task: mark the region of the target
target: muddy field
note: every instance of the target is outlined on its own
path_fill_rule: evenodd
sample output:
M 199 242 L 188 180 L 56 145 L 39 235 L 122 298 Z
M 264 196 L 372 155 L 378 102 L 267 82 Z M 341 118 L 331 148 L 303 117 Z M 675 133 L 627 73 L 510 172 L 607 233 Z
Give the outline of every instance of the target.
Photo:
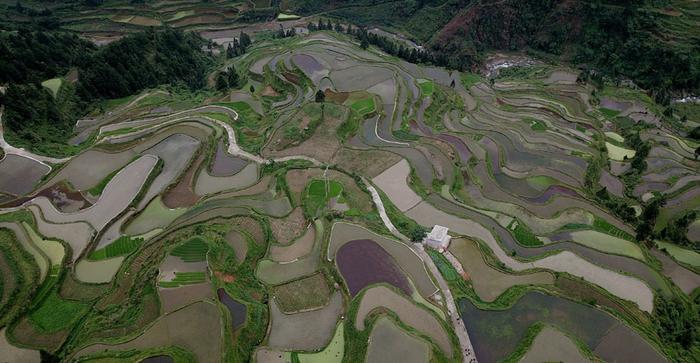
M 90 346 L 80 351 L 76 356 L 80 357 L 105 350 L 113 350 L 122 351 L 134 349 L 140 349 L 157 346 L 179 345 L 193 353 L 199 362 L 213 362 L 220 361 L 222 341 L 221 333 L 222 329 L 222 321 L 220 311 L 214 304 L 206 302 L 198 302 L 161 318 L 153 325 L 148 328 L 144 333 L 132 340 L 121 344 L 98 344 Z
M 355 296 L 363 289 L 368 286 L 379 283 L 387 283 L 404 292 L 407 296 L 411 295 L 412 290 L 408 281 L 403 272 L 396 264 L 392 257 L 375 242 L 371 240 L 355 240 L 344 244 L 338 251 L 336 257 L 336 262 L 339 271 L 345 280 L 347 286 L 351 296 Z
M 332 338 L 335 327 L 342 311 L 343 305 L 342 296 L 339 292 L 335 292 L 331 297 L 328 305 L 320 309 L 311 311 L 287 315 L 282 312 L 274 300 L 270 303 L 270 312 L 272 323 L 268 343 L 269 347 L 276 347 L 285 350 L 303 350 L 308 351 L 321 349 L 329 343 Z
M 545 272 L 517 275 L 504 273 L 486 264 L 479 248 L 476 242 L 464 239 L 453 239 L 448 250 L 459 260 L 467 275 L 463 277 L 472 283 L 477 293 L 482 300 L 487 301 L 492 301 L 508 289 L 514 286 L 521 285 L 554 284 L 554 277 L 550 274 Z
M 384 286 L 379 286 L 367 290 L 363 295 L 357 314 L 355 325 L 356 329 L 361 330 L 365 330 L 365 318 L 372 310 L 383 307 L 396 313 L 401 321 L 409 326 L 430 337 L 434 342 L 448 357 L 452 355 L 452 348 L 448 334 L 436 318 L 427 310 L 417 306 L 409 300 L 401 296 L 392 290 Z
M 390 319 L 382 317 L 376 321 L 369 339 L 369 343 L 366 360 L 369 363 L 378 363 L 392 361 L 411 363 L 417 363 L 428 362 L 430 355 L 429 347 L 424 341 L 409 334 L 399 328 Z

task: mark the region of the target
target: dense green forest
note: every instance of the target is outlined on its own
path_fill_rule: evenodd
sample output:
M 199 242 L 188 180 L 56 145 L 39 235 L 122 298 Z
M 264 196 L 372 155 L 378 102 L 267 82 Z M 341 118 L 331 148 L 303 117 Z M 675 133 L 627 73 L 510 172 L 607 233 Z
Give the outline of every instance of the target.
M 77 119 L 85 114 L 91 104 L 99 99 L 118 98 L 137 93 L 143 89 L 167 83 L 181 84 L 191 89 L 204 87 L 206 70 L 210 62 L 209 56 L 200 49 L 206 42 L 194 33 L 185 33 L 167 28 L 136 33 L 103 47 L 98 48 L 74 35 L 62 33 L 38 32 L 4 33 L 0 40 L 0 82 L 9 84 L 6 94 L 0 101 L 5 107 L 4 122 L 7 140 L 18 146 L 29 147 L 47 152 L 62 154 L 71 151 L 61 147 L 71 135 L 73 125 Z M 76 70 L 76 77 L 67 77 L 54 95 L 40 83 L 45 80 L 66 75 L 70 69 Z
M 686 92 L 696 93 L 700 88 L 700 35 L 696 25 L 700 16 L 695 8 L 683 9 L 685 2 L 672 0 L 462 0 L 292 0 L 288 1 L 271 1 L 266 8 L 257 6 L 242 12 L 235 21 L 241 23 L 259 22 L 274 19 L 277 13 L 284 11 L 304 15 L 321 15 L 362 26 L 378 26 L 403 32 L 432 50 L 432 58 L 451 68 L 464 70 L 473 69 L 481 64 L 486 50 L 530 50 L 557 56 L 586 68 L 595 70 L 614 79 L 629 78 L 645 89 L 651 90 L 663 104 L 667 103 L 670 94 Z M 11 5 L 5 5 L 0 15 L 0 29 L 53 29 L 62 26 L 58 14 L 73 13 L 97 7 L 115 6 L 120 2 L 86 1 L 75 0 L 63 2 L 57 7 L 57 2 L 34 0 L 24 6 L 21 1 Z M 153 0 L 125 1 L 124 4 L 149 10 L 158 3 Z
M 194 33 L 184 33 L 167 28 L 161 31 L 151 30 L 131 35 L 109 45 L 90 55 L 80 68 L 80 91 L 82 98 L 118 98 L 133 94 L 145 88 L 167 83 L 181 83 L 192 89 L 204 87 L 204 78 L 209 58 L 200 48 L 206 44 L 204 40 Z
M 96 47 L 91 43 L 71 33 L 57 32 L 7 32 L 0 34 L 0 83 L 39 83 L 47 79 L 66 74 L 69 68 L 80 63 L 85 55 L 95 51 Z
M 345 19 L 360 25 L 381 25 L 400 30 L 412 35 L 415 40 L 428 44 L 438 59 L 445 59 L 444 63 L 454 69 L 470 69 L 479 65 L 486 50 L 532 50 L 557 55 L 582 66 L 593 68 L 612 78 L 622 77 L 632 79 L 642 87 L 653 91 L 663 103 L 668 102 L 668 92 L 697 91 L 700 87 L 700 42 L 695 34 L 677 37 L 666 34 L 661 23 L 664 17 L 658 10 L 672 7 L 672 2 L 667 0 L 607 0 L 585 1 L 543 0 L 507 0 L 494 2 L 485 0 L 379 1 L 341 1 L 300 0 L 291 2 L 296 12 L 309 15 L 321 12 L 328 16 Z

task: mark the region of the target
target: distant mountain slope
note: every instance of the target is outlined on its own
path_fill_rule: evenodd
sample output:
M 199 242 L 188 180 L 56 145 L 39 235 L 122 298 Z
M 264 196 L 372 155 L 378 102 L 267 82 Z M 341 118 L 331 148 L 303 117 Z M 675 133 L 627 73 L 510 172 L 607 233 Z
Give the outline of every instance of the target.
M 690 0 L 330 0 L 259 0 L 248 2 L 228 0 L 213 0 L 197 2 L 167 2 L 159 0 L 130 1 L 71 0 L 62 2 L 39 0 L 20 0 L 19 5 L 0 5 L 0 28 L 31 27 L 45 29 L 60 28 L 81 33 L 114 35 L 132 32 L 151 26 L 167 25 L 185 30 L 199 31 L 229 28 L 245 23 L 272 20 L 281 12 L 341 19 L 358 25 L 379 26 L 406 34 L 414 40 L 428 46 L 453 68 L 470 69 L 479 65 L 486 50 L 495 50 L 544 52 L 615 78 L 630 78 L 643 88 L 653 90 L 659 101 L 666 104 L 669 94 L 700 93 L 700 1 Z

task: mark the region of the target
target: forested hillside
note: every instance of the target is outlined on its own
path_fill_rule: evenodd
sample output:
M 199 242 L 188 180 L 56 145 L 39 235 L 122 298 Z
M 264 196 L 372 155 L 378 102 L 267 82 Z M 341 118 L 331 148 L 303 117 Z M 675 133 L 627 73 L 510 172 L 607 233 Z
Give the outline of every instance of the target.
M 695 2 L 660 0 L 587 1 L 567 0 L 508 0 L 498 1 L 476 0 L 391 1 L 333 1 L 301 0 L 291 2 L 293 10 L 303 14 L 311 14 L 322 12 L 326 15 L 344 18 L 359 24 L 388 26 L 400 30 L 429 45 L 439 55 L 447 58 L 450 68 L 467 69 L 480 65 L 485 50 L 523 51 L 528 49 L 554 54 L 580 65 L 585 65 L 612 77 L 630 78 L 644 88 L 653 90 L 663 102 L 669 92 L 697 91 L 700 86 L 700 46 L 697 23 L 700 14 Z
M 63 146 L 72 133 L 72 127 L 76 120 L 87 112 L 91 103 L 97 100 L 123 97 L 137 93 L 143 89 L 167 83 L 184 85 L 192 90 L 204 86 L 206 68 L 209 63 L 208 56 L 200 49 L 205 43 L 196 33 L 185 33 L 171 29 L 151 30 L 133 34 L 102 48 L 98 48 L 74 35 L 60 32 L 31 32 L 3 33 L 0 40 L 0 83 L 8 84 L 7 92 L 0 101 L 5 107 L 3 119 L 6 137 L 12 144 L 60 154 L 71 152 Z M 45 81 L 55 78 L 56 90 L 51 89 Z M 66 76 L 72 68 L 71 77 Z
M 667 105 L 671 98 L 700 92 L 700 6 L 697 1 L 675 0 L 502 0 L 498 1 L 478 0 L 342 0 L 328 1 L 314 0 L 262 1 L 243 6 L 238 2 L 223 0 L 203 2 L 192 9 L 174 12 L 165 9 L 161 2 L 148 0 L 139 2 L 127 1 L 22 1 L 0 7 L 0 62 L 0 83 L 18 85 L 10 87 L 6 98 L 10 100 L 28 99 L 17 105 L 8 105 L 5 115 L 9 137 L 20 144 L 30 144 L 45 138 L 35 125 L 60 125 L 77 118 L 76 109 L 84 112 L 85 106 L 96 99 L 121 97 L 133 94 L 144 88 L 165 83 L 181 83 L 191 88 L 200 88 L 204 83 L 206 56 L 199 50 L 203 44 L 196 34 L 199 18 L 216 20 L 216 28 L 272 20 L 282 11 L 303 16 L 320 16 L 365 27 L 379 27 L 403 33 L 428 49 L 429 53 L 404 58 L 430 62 L 453 69 L 474 70 L 482 64 L 486 55 L 493 50 L 533 52 L 538 56 L 559 59 L 586 70 L 585 74 L 614 81 L 629 79 L 653 95 L 660 104 Z M 121 41 L 99 48 L 75 35 L 94 30 L 94 20 L 117 34 L 131 34 Z M 65 76 L 70 69 L 77 70 L 78 78 L 71 83 L 64 82 L 53 98 L 46 98 L 46 89 L 39 83 L 58 76 Z M 56 112 L 36 111 L 34 102 L 52 102 Z M 177 31 L 154 31 L 156 24 L 177 27 Z M 370 44 L 380 46 L 385 39 L 369 37 Z M 86 13 L 86 20 L 71 20 Z M 388 51 L 396 45 L 388 44 L 383 50 Z M 60 139 L 65 135 L 51 131 Z

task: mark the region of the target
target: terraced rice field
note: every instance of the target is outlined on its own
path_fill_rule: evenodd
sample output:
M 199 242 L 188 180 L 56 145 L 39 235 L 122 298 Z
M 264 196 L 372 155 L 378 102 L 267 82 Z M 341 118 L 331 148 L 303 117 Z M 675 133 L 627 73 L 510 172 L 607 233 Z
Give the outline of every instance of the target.
M 245 324 L 247 315 L 247 306 L 230 297 L 224 289 L 221 288 L 217 290 L 217 296 L 220 302 L 226 307 L 229 312 L 230 317 L 231 321 L 231 327 L 233 331 L 237 330 Z
M 532 343 L 530 350 L 520 359 L 520 362 L 529 363 L 556 361 L 578 363 L 590 362 L 591 360 L 586 358 L 581 352 L 574 342 L 564 334 L 554 328 L 547 326 L 540 332 Z
M 396 313 L 399 317 L 400 321 L 430 338 L 443 352 L 448 357 L 452 356 L 452 349 L 449 336 L 438 320 L 427 310 L 417 306 L 409 300 L 403 297 L 387 287 L 383 286 L 378 286 L 367 290 L 362 296 L 362 300 L 358 309 L 355 325 L 356 329 L 363 330 L 366 328 L 365 317 L 373 310 L 379 308 L 386 308 Z
M 337 223 L 332 226 L 330 240 L 327 254 L 330 259 L 337 258 L 337 254 L 340 248 L 348 242 L 360 239 L 367 239 L 375 242 L 391 255 L 398 265 L 403 267 L 410 278 L 416 286 L 421 295 L 427 298 L 431 296 L 437 289 L 430 277 L 420 257 L 405 244 L 401 242 L 383 237 L 359 226 L 345 223 Z
M 480 298 L 485 301 L 493 301 L 507 290 L 512 287 L 520 285 L 541 285 L 554 283 L 554 277 L 550 274 L 546 272 L 539 272 L 527 274 L 521 274 L 517 275 L 505 273 L 487 265 L 477 243 L 471 240 L 463 239 L 457 239 L 452 241 L 449 250 L 456 258 L 460 263 L 466 274 L 464 277 L 467 281 L 471 282 Z
M 40 349 L 67 361 L 201 361 L 315 362 L 538 361 L 691 362 L 692 351 L 681 347 L 659 322 L 663 298 L 690 305 L 700 283 L 700 254 L 689 246 L 700 238 L 697 217 L 692 217 L 688 229 L 672 233 L 682 215 L 699 207 L 697 142 L 687 137 L 695 119 L 681 124 L 642 90 L 587 82 L 580 71 L 521 56 L 498 54 L 488 60 L 484 71 L 465 72 L 406 62 L 371 45 L 363 50 L 354 36 L 329 30 L 308 32 L 300 28 L 316 18 L 295 19 L 290 2 L 200 2 L 177 0 L 127 4 L 108 2 L 66 18 L 64 4 L 54 4 L 59 25 L 100 41 L 110 41 L 134 30 L 166 24 L 212 39 L 212 56 L 204 42 L 202 57 L 211 60 L 206 89 L 187 90 L 164 85 L 116 100 L 106 100 L 76 125 L 70 143 L 79 153 L 61 159 L 3 145 L 0 167 L 0 326 L 0 360 L 38 361 Z M 445 252 L 421 245 L 424 235 L 436 225 L 448 227 L 452 242 Z M 218 73 L 233 65 L 244 84 L 224 90 L 214 90 Z M 60 101 L 78 76 L 59 75 L 43 84 Z M 227 57 L 224 45 L 240 39 L 243 30 L 254 39 L 243 54 Z M 297 36 L 274 37 L 279 26 L 299 27 Z M 657 216 L 649 209 L 655 194 L 667 196 Z M 262 17 L 284 20 L 250 24 L 249 7 Z M 647 242 L 637 232 L 647 222 L 653 227 Z M 450 4 L 431 7 L 437 14 Z M 326 97 L 316 103 L 318 90 Z
M 342 297 L 339 292 L 335 292 L 330 299 L 328 305 L 316 310 L 286 315 L 279 308 L 277 303 L 273 301 L 270 306 L 272 325 L 268 342 L 268 346 L 279 348 L 283 350 L 296 350 L 309 351 L 321 349 L 327 345 L 332 339 L 336 325 L 342 311 L 343 306 Z
M 212 287 L 206 283 L 196 284 L 184 285 L 179 287 L 169 288 L 162 288 L 158 289 L 158 294 L 161 301 L 161 306 L 164 313 L 170 313 L 185 306 L 197 301 L 207 300 L 211 300 L 214 296 Z
M 666 361 L 658 352 L 633 330 L 606 313 L 584 305 L 537 293 L 529 293 L 520 299 L 512 308 L 501 311 L 491 311 L 479 310 L 466 300 L 460 302 L 460 312 L 468 329 L 477 354 L 484 362 L 495 362 L 508 356 L 523 337 L 528 327 L 537 321 L 541 321 L 573 334 L 603 359 L 623 361 L 639 359 L 660 362 Z M 606 333 L 612 329 L 617 329 L 628 333 L 610 335 Z M 620 347 L 624 346 L 632 349 L 607 349 L 609 344 Z M 556 310 L 556 314 L 550 313 Z
M 331 296 L 331 290 L 326 279 L 321 272 L 292 282 L 272 287 L 272 294 L 280 308 L 283 312 L 288 314 L 321 308 L 329 303 Z
M 0 161 L 0 192 L 16 195 L 22 195 L 31 192 L 34 188 L 35 184 L 39 181 L 41 177 L 49 173 L 50 169 L 47 165 L 22 156 L 12 155 L 5 155 Z
M 405 332 L 395 325 L 390 319 L 384 317 L 377 320 L 374 325 L 369 339 L 369 343 L 366 361 L 369 363 L 377 363 L 391 361 L 395 361 L 416 363 L 420 363 L 429 361 L 430 353 L 429 346 L 423 341 Z
M 148 328 L 144 333 L 133 339 L 120 344 L 96 344 L 85 348 L 78 352 L 77 356 L 85 356 L 106 350 L 123 351 L 134 349 L 144 349 L 149 347 L 160 346 L 178 345 L 193 353 L 197 361 L 206 362 L 219 360 L 221 356 L 221 337 L 222 323 L 219 309 L 214 304 L 207 302 L 200 302 L 188 306 L 171 314 L 162 317 L 153 325 Z
M 700 267 L 700 253 L 691 250 L 685 249 L 669 243 L 661 242 L 657 242 L 657 245 L 660 249 L 665 250 L 675 259 L 680 262 L 694 267 Z
M 405 275 L 396 264 L 392 257 L 375 242 L 371 240 L 354 240 L 343 245 L 338 251 L 336 258 L 336 262 L 338 269 L 345 281 L 351 296 L 355 296 L 363 289 L 368 286 L 378 283 L 386 283 L 391 285 L 402 291 L 405 294 L 410 296 L 412 291 L 410 284 Z

